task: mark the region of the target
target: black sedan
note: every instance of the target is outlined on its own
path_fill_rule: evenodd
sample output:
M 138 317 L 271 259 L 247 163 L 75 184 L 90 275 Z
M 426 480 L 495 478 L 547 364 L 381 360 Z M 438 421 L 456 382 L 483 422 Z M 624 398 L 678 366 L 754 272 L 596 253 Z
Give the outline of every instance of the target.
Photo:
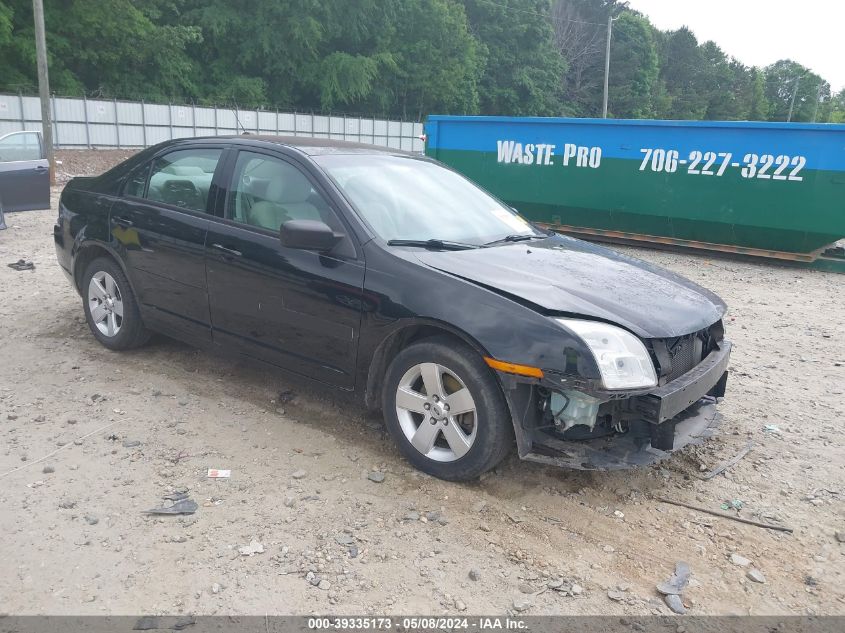
M 418 469 L 448 480 L 472 479 L 497 465 L 516 444 L 521 458 L 582 469 L 609 469 L 648 464 L 708 435 L 717 423 L 716 399 L 724 394 L 731 345 L 723 336 L 724 303 L 710 292 L 673 273 L 595 245 L 541 230 L 463 177 L 432 160 L 398 151 L 323 139 L 240 136 L 172 141 L 147 149 L 99 177 L 72 179 L 62 193 L 55 235 L 58 261 L 80 294 L 91 333 L 105 346 L 118 351 L 143 345 L 152 330 L 200 346 L 227 350 L 359 395 L 370 408 L 380 408 L 399 449 Z

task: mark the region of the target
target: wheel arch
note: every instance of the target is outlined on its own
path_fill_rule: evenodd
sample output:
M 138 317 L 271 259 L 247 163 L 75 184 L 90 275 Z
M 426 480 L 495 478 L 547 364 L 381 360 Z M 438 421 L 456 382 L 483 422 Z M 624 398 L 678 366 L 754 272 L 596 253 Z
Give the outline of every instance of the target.
M 104 257 L 112 260 L 119 266 L 129 282 L 131 290 L 135 293 L 135 289 L 130 275 L 129 275 L 124 262 L 113 249 L 103 242 L 95 241 L 87 241 L 81 243 L 77 246 L 73 261 L 73 269 L 72 274 L 77 291 L 81 293 L 82 276 L 85 270 L 90 263 L 99 257 Z
M 388 367 L 397 354 L 408 345 L 427 339 L 440 336 L 450 337 L 468 346 L 482 356 L 489 356 L 485 349 L 479 342 L 462 330 L 443 322 L 425 319 L 407 322 L 395 327 L 388 335 L 384 337 L 376 347 L 368 363 L 364 396 L 365 405 L 372 410 L 380 408 L 383 381 Z

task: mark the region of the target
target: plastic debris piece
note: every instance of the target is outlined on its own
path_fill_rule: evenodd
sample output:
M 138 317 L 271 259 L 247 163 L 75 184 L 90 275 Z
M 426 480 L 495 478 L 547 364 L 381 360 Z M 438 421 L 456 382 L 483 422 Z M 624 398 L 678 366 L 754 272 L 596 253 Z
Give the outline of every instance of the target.
M 246 556 L 252 556 L 264 552 L 264 546 L 259 541 L 253 540 L 248 545 L 239 547 L 238 551 L 241 555 Z
M 193 514 L 198 508 L 198 504 L 194 501 L 190 499 L 182 499 L 172 504 L 171 506 L 155 508 L 145 511 L 144 514 L 164 515 L 187 514 Z
M 680 596 L 675 594 L 669 594 L 664 596 L 664 600 L 667 605 L 674 613 L 683 615 L 687 611 Z
M 221 469 L 208 469 L 207 478 L 231 478 L 231 470 L 225 469 L 227 470 Z
M 686 587 L 688 585 L 691 571 L 689 566 L 685 561 L 677 561 L 674 574 L 666 581 L 658 584 L 656 587 L 659 592 L 665 595 L 680 595 Z
M 16 262 L 8 264 L 8 268 L 9 267 L 17 271 L 35 270 L 35 266 L 33 262 L 21 259 Z

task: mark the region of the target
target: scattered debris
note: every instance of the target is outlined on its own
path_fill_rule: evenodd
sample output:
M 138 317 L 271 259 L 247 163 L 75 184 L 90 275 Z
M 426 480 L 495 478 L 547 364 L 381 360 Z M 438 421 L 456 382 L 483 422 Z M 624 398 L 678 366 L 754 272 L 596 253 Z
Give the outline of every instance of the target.
M 51 465 L 45 465 L 42 470 L 43 475 L 44 474 L 50 474 L 55 472 L 55 467 Z
M 33 461 L 28 461 L 27 463 L 0 474 L 0 479 L 32 465 L 45 461 L 63 449 L 71 445 L 70 443 L 66 443 L 55 450 L 40 458 Z M 72 445 L 81 445 L 84 439 L 101 432 L 107 428 L 117 423 L 119 421 L 113 421 L 87 434 L 75 439 Z
M 616 589 L 608 589 L 607 594 L 608 598 L 615 601 L 621 601 L 625 599 L 625 593 Z
M 335 536 L 335 540 L 338 544 L 346 546 L 353 544 L 354 540 L 352 536 L 346 533 Z
M 293 479 L 300 480 L 306 477 L 307 473 L 303 470 L 296 470 L 291 476 Z
M 98 518 L 91 515 L 86 515 L 85 514 L 84 519 L 88 525 L 94 525 L 98 524 L 99 520 Z
M 748 579 L 752 580 L 754 582 L 764 584 L 766 581 L 765 577 L 762 572 L 755 568 L 753 568 L 748 571 L 746 575 Z
M 191 499 L 182 499 L 169 506 L 164 506 L 145 511 L 144 514 L 164 515 L 187 514 L 193 514 L 198 508 L 198 504 Z
M 476 569 L 474 568 L 469 570 L 468 577 L 473 581 L 478 581 L 480 577 L 480 572 Z
M 837 531 L 836 530 L 835 535 L 836 540 L 840 543 L 845 543 L 845 531 Z
M 754 441 L 749 441 L 743 449 L 736 456 L 724 461 L 701 477 L 704 480 L 709 480 L 735 465 L 749 453 L 754 446 Z
M 124 440 L 122 444 L 122 446 L 126 448 L 130 448 L 137 447 L 141 445 L 141 442 L 138 440 Z
M 655 499 L 661 502 L 702 512 L 743 523 L 763 528 L 792 533 L 793 529 L 788 527 L 762 522 L 755 521 L 730 514 L 724 513 L 690 504 L 661 497 L 655 497 Z
M 779 429 L 778 425 L 772 424 L 767 424 L 763 426 L 763 431 L 767 433 L 780 433 L 780 429 Z
M 368 474 L 368 479 L 376 483 L 382 483 L 385 478 L 385 474 L 379 471 L 373 471 Z
M 664 596 L 664 601 L 666 604 L 674 613 L 682 615 L 686 613 L 687 611 L 680 596 L 675 594 L 669 594 Z
M 238 549 L 239 553 L 243 556 L 254 556 L 255 554 L 264 553 L 264 546 L 260 542 L 256 540 L 252 540 L 248 545 L 239 547 Z
M 741 510 L 744 504 L 741 500 L 737 499 L 733 499 L 735 500 L 727 501 L 723 502 L 720 506 L 722 510 L 728 510 L 732 508 L 737 510 Z
M 231 469 L 208 469 L 207 478 L 231 478 Z
M 730 557 L 730 562 L 737 566 L 746 567 L 751 564 L 751 560 L 733 552 Z
M 278 394 L 277 401 L 280 404 L 285 404 L 289 403 L 295 399 L 296 395 L 292 390 L 283 390 Z
M 163 496 L 163 499 L 173 501 L 180 501 L 189 497 L 187 490 L 178 490 Z
M 35 270 L 35 266 L 33 262 L 21 259 L 16 262 L 8 264 L 8 268 L 9 267 L 17 271 Z
M 660 583 L 656 586 L 657 590 L 662 594 L 667 595 L 680 595 L 689 583 L 690 571 L 689 565 L 682 561 L 676 563 L 674 574 L 667 581 Z
M 531 607 L 533 603 L 528 597 L 521 596 L 513 599 L 512 605 L 513 609 L 518 612 L 523 612 L 527 610 Z

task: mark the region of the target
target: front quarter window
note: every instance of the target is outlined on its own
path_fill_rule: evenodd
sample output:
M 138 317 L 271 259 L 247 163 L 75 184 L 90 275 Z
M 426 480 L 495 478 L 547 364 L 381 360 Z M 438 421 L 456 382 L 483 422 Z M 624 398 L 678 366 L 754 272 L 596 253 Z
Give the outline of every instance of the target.
M 383 240 L 444 240 L 479 245 L 498 240 L 510 235 L 542 235 L 520 216 L 462 176 L 434 162 L 407 156 L 347 154 L 319 156 L 314 159 L 335 182 L 365 221 Z
M 149 172 L 150 165 L 149 163 L 139 168 L 132 173 L 127 180 L 124 190 L 124 195 L 134 197 L 143 198 L 145 194 L 147 179 Z

